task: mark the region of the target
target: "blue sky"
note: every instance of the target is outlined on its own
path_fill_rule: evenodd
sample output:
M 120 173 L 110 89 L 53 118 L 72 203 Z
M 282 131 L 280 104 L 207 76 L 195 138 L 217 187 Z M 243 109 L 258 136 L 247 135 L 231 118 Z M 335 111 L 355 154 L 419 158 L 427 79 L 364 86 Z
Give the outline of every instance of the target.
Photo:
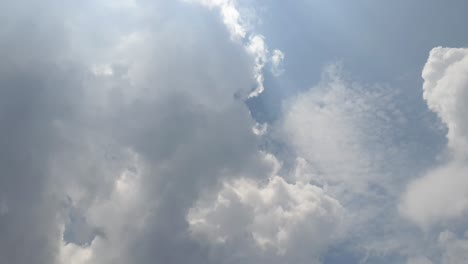
M 6 0 L 0 3 L 0 179 L 0 263 L 75 264 L 175 263 L 330 264 L 400 263 L 405 264 L 461 264 L 468 258 L 468 151 L 468 51 L 465 33 L 467 1 L 300 0 L 296 1 L 198 0 L 139 0 L 31 1 Z

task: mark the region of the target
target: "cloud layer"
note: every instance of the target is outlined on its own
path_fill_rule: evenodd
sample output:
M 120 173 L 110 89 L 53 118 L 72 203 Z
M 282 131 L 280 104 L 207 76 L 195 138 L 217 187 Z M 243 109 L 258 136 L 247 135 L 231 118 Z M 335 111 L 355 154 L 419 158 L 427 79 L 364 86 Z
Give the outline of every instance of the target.
M 249 97 L 267 101 L 270 83 L 290 90 L 285 61 L 289 56 L 278 49 L 270 49 L 269 38 L 259 32 L 262 7 L 259 3 L 229 0 L 154 1 L 109 0 L 70 2 L 5 0 L 0 5 L 0 169 L 0 262 L 13 264 L 200 263 L 406 263 L 411 264 L 462 263 L 468 253 L 465 220 L 468 208 L 467 156 L 468 134 L 467 85 L 468 53 L 466 49 L 436 48 L 432 50 L 423 71 L 424 84 L 421 96 L 428 105 L 419 108 L 409 103 L 407 91 L 388 84 L 369 83 L 352 77 L 339 62 L 324 68 L 320 82 L 287 98 L 278 98 L 278 118 L 262 125 L 254 117 L 257 106 L 245 104 Z M 442 152 L 438 146 L 447 143 Z

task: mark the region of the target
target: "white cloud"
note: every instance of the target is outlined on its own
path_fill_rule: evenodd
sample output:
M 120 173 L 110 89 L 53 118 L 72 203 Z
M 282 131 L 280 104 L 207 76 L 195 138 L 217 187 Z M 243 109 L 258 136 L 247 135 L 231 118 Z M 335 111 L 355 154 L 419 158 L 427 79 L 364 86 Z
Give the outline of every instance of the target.
M 257 123 L 253 126 L 252 130 L 255 135 L 262 136 L 266 134 L 268 130 L 268 123 L 262 123 L 264 124 Z
M 341 222 L 344 214 L 344 210 L 340 203 L 325 193 L 321 188 L 303 182 L 288 183 L 281 177 L 276 175 L 277 168 L 265 183 L 261 183 L 245 178 L 241 178 L 226 182 L 218 193 L 208 199 L 199 200 L 190 210 L 187 216 L 191 231 L 198 240 L 217 245 L 228 245 L 236 240 L 242 240 L 241 244 L 257 246 L 257 258 L 252 257 L 248 261 L 259 263 L 258 258 L 267 252 L 290 259 L 307 258 L 311 261 L 321 254 L 332 242 L 338 238 Z M 273 156 L 267 154 L 266 159 L 272 159 L 272 166 L 277 166 Z M 307 249 L 303 248 L 307 244 Z
M 393 102 L 397 94 L 394 90 L 377 86 L 365 86 L 344 78 L 339 65 L 331 65 L 325 71 L 321 83 L 305 92 L 300 94 L 288 102 L 282 122 L 282 133 L 280 137 L 288 143 L 299 157 L 304 158 L 311 168 L 311 180 L 317 181 L 324 185 L 338 188 L 338 192 L 369 193 L 369 185 L 375 185 L 390 189 L 397 179 L 385 176 L 392 172 L 385 168 L 390 164 L 396 164 L 398 160 L 396 153 L 404 156 L 404 147 L 395 143 L 395 128 L 406 123 L 405 117 Z
M 263 36 L 259 35 L 255 35 L 249 38 L 249 42 L 246 47 L 247 51 L 252 55 L 255 61 L 254 75 L 257 85 L 256 89 L 252 91 L 249 95 L 249 97 L 255 97 L 261 94 L 264 90 L 264 77 L 262 72 L 266 62 L 267 62 L 268 50 L 265 43 Z
M 248 17 L 252 14 L 244 14 L 239 11 L 238 1 L 234 0 L 184 0 L 190 2 L 197 2 L 210 8 L 215 8 L 219 9 L 221 15 L 224 23 L 228 29 L 233 39 L 243 42 L 248 53 L 250 53 L 255 63 L 253 70 L 254 77 L 256 82 L 256 88 L 251 91 L 248 96 L 249 98 L 259 96 L 264 90 L 264 77 L 263 73 L 265 65 L 268 63 L 272 63 L 272 70 L 273 74 L 277 75 L 281 74 L 282 70 L 280 66 L 284 56 L 283 52 L 277 49 L 274 50 L 272 56 L 265 42 L 265 39 L 263 35 L 255 33 L 248 21 L 255 19 Z
M 465 176 L 468 172 L 466 160 L 468 143 L 468 108 L 466 102 L 468 98 L 468 49 L 439 48 L 432 50 L 423 71 L 424 85 L 424 97 L 430 109 L 437 114 L 448 129 L 447 138 L 447 149 L 448 161 L 427 172 L 424 176 L 410 183 L 406 192 L 403 196 L 400 208 L 404 215 L 424 228 L 428 228 L 434 224 L 448 224 L 450 220 L 454 220 L 465 215 L 468 209 L 468 183 Z
M 92 249 L 88 248 L 84 248 L 79 246 L 72 243 L 68 243 L 68 244 L 63 243 L 61 246 L 60 250 L 59 263 L 63 264 L 67 263 L 74 264 L 85 264 L 92 263 L 91 261 L 93 254 Z
M 92 73 L 97 76 L 109 76 L 113 75 L 113 70 L 111 66 L 107 64 L 104 64 L 100 65 L 93 65 L 91 69 Z
M 185 0 L 191 2 L 197 2 L 210 8 L 219 8 L 224 23 L 227 27 L 231 34 L 234 39 L 241 40 L 245 38 L 248 30 L 247 25 L 245 21 L 245 17 L 243 18 L 237 8 L 235 0 Z
M 447 126 L 448 130 L 447 139 L 448 137 L 448 147 L 458 155 L 467 154 L 468 140 L 468 120 L 467 118 L 468 108 L 465 103 L 468 98 L 468 49 L 463 49 L 443 48 L 439 47 L 433 49 L 430 54 L 422 74 L 424 81 L 424 97 L 430 109 L 438 114 L 443 123 Z
M 142 177 L 146 170 L 141 163 L 136 153 L 131 153 L 128 161 L 130 169 L 123 168 L 112 172 L 111 176 L 115 176 L 110 183 L 110 189 L 108 193 L 99 190 L 91 200 L 89 200 L 91 193 L 82 193 L 78 196 L 73 194 L 73 190 L 67 190 L 68 194 L 72 195 L 71 201 L 84 212 L 84 215 L 90 226 L 99 228 L 99 233 L 95 234 L 90 243 L 79 245 L 72 241 L 63 241 L 60 246 L 59 251 L 60 264 L 70 263 L 79 264 L 112 263 L 128 263 L 131 259 L 131 255 L 128 250 L 138 237 L 139 233 L 145 231 L 147 218 L 158 204 L 156 202 L 148 203 L 141 194 L 143 190 L 142 185 Z M 67 187 L 69 188 L 79 188 L 76 183 Z M 102 177 L 105 172 L 101 172 Z
M 418 238 L 413 238 L 412 230 L 406 229 L 406 221 L 401 219 L 397 210 L 399 196 L 412 172 L 418 170 L 412 148 L 418 149 L 416 156 L 420 156 L 419 148 L 428 144 L 424 139 L 412 138 L 406 134 L 414 124 L 409 121 L 408 109 L 401 106 L 402 95 L 400 89 L 377 84 L 370 85 L 356 82 L 341 69 L 341 65 L 337 64 L 326 68 L 319 84 L 292 98 L 285 104 L 282 119 L 272 128 L 275 138 L 286 144 L 290 154 L 295 155 L 295 164 L 288 178 L 321 186 L 331 196 L 338 200 L 347 212 L 343 226 L 346 240 L 356 252 L 362 253 L 362 263 L 369 263 L 392 256 L 399 255 L 405 258 L 421 251 Z
M 282 66 L 285 56 L 285 54 L 281 51 L 277 49 L 275 49 L 271 58 L 272 64 L 272 73 L 276 76 L 282 75 L 284 71 L 283 64 Z
M 465 178 L 468 171 L 468 166 L 464 164 L 451 163 L 432 170 L 427 173 L 424 177 L 417 179 L 410 184 L 407 191 L 402 199 L 403 201 L 400 207 L 401 212 L 422 227 L 427 228 L 434 224 L 440 224 L 450 220 L 455 219 L 467 213 L 468 207 L 468 179 Z

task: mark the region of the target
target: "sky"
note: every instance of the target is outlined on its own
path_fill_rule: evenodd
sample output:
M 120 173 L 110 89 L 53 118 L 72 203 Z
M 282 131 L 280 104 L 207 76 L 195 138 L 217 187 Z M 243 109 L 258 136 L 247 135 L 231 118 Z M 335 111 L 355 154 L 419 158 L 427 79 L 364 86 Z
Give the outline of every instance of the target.
M 385 1 L 365 0 L 264 0 L 1 0 L 0 11 L 0 264 L 148 264 L 152 263 L 235 264 L 394 264 L 462 264 L 468 257 L 468 104 L 468 50 L 466 1 L 406 0 Z

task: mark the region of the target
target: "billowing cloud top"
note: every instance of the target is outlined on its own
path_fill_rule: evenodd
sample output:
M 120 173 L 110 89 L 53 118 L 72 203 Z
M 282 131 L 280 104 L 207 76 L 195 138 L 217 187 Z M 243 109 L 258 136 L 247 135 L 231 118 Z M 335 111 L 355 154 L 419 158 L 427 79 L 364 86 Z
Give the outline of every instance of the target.
M 433 48 L 422 71 L 423 84 L 416 84 L 419 77 L 411 72 L 377 81 L 379 73 L 356 74 L 354 60 L 340 52 L 339 44 L 314 46 L 321 40 L 311 38 L 319 33 L 325 40 L 332 33 L 347 38 L 351 29 L 362 21 L 353 17 L 356 13 L 338 0 L 305 2 L 221 0 L 156 0 L 39 1 L 3 0 L 0 7 L 0 263 L 18 264 L 33 263 L 41 264 L 252 263 L 341 264 L 360 263 L 463 264 L 468 255 L 468 160 L 468 50 L 461 48 Z M 382 66 L 378 59 L 390 57 L 382 40 L 356 30 L 357 38 L 367 41 L 362 47 L 356 39 L 346 43 L 381 57 L 368 63 Z M 424 65 L 424 60 L 403 54 L 410 64 Z M 327 54 L 334 54 L 320 62 L 320 69 L 317 73 L 312 64 Z M 322 14 L 311 21 L 309 11 Z M 376 8 L 364 0 L 355 4 Z M 308 75 L 320 76 L 313 82 Z M 321 29 L 314 23 L 325 23 Z

